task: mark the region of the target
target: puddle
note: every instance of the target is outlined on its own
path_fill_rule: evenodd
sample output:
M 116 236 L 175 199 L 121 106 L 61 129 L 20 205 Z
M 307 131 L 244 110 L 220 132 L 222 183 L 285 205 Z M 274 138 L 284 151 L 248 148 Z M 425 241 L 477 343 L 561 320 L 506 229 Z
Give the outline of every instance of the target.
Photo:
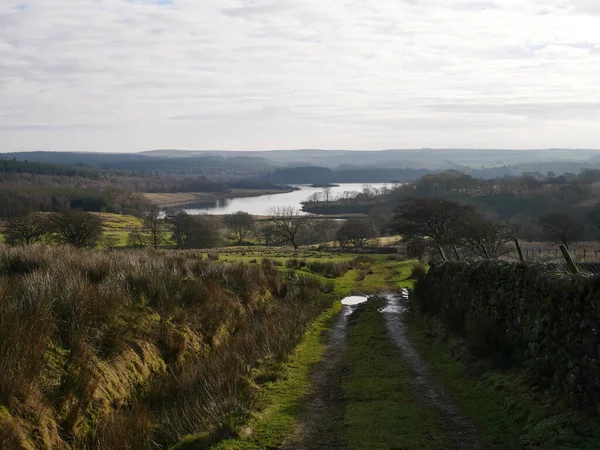
M 350 296 L 345 298 L 340 302 L 344 305 L 351 306 L 352 306 L 367 302 L 368 301 L 368 297 L 362 296 Z
M 387 300 L 386 305 L 383 307 L 378 309 L 379 313 L 384 313 L 401 314 L 407 312 L 407 302 L 409 295 L 408 289 L 403 289 L 400 293 L 396 294 L 386 294 L 385 297 Z

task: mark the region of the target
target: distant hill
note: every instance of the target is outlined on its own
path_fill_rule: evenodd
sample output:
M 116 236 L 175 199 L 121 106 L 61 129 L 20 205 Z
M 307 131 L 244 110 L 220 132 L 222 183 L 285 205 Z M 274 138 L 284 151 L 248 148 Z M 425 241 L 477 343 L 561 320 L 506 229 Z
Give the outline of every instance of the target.
M 0 158 L 5 160 L 14 159 L 21 161 L 28 161 L 59 164 L 80 164 L 98 166 L 120 162 L 145 161 L 151 158 L 143 154 L 129 153 L 99 153 L 77 152 L 32 151 L 30 152 L 0 153 Z
M 370 170 L 369 178 L 382 176 L 372 170 L 386 170 L 385 179 L 394 178 L 389 172 L 395 170 L 399 172 L 411 170 L 415 171 L 432 172 L 454 169 L 480 177 L 489 178 L 520 174 L 524 172 L 554 173 L 558 175 L 568 172 L 577 173 L 586 168 L 597 168 L 600 163 L 600 150 L 574 149 L 506 150 L 427 149 L 364 151 L 304 149 L 296 150 L 248 151 L 223 151 L 209 150 L 195 151 L 171 149 L 164 149 L 137 153 L 124 153 L 45 152 L 41 151 L 0 154 L 0 159 L 5 159 L 56 164 L 87 165 L 105 169 L 194 175 L 201 174 L 218 177 L 225 173 L 231 176 L 262 175 L 277 169 L 312 166 L 348 172 Z
M 558 149 L 523 150 L 479 150 L 451 149 L 435 150 L 429 149 L 361 151 L 305 149 L 295 150 L 248 151 L 209 151 L 158 150 L 139 153 L 152 157 L 161 157 L 183 158 L 194 156 L 201 157 L 212 156 L 225 157 L 242 156 L 263 158 L 277 165 L 305 166 L 309 165 L 333 168 L 350 165 L 387 168 L 406 168 L 440 170 L 461 167 L 480 168 L 500 167 L 528 163 L 545 163 L 566 161 L 583 162 L 596 156 L 600 158 L 600 150 Z

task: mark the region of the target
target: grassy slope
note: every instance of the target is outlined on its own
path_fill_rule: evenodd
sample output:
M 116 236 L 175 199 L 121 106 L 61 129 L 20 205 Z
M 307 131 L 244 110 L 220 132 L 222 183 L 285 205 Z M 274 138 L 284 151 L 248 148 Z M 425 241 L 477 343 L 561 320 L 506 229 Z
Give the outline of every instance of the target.
M 326 332 L 341 310 L 341 303 L 336 301 L 332 307 L 321 314 L 311 325 L 302 341 L 283 368 L 277 375 L 277 380 L 263 385 L 258 409 L 239 437 L 224 441 L 213 448 L 220 449 L 253 449 L 276 448 L 283 443 L 284 439 L 293 432 L 302 409 L 302 399 L 310 390 L 312 369 L 321 359 L 326 349 Z M 334 300 L 338 300 L 349 294 L 358 274 L 358 270 L 350 270 L 342 277 L 335 280 Z M 240 253 L 220 253 L 220 260 L 249 262 L 254 259 L 260 260 L 260 252 L 244 251 L 244 256 Z M 314 253 L 292 253 L 280 249 L 267 251 L 270 258 L 282 262 L 282 270 L 286 270 L 284 261 L 290 257 L 303 257 Z M 201 449 L 204 444 L 202 440 L 194 436 L 190 436 L 173 448 L 178 450 Z M 355 255 L 327 255 L 323 260 L 336 262 L 352 259 Z M 311 274 L 317 278 L 327 280 L 322 276 Z
M 300 413 L 302 404 L 302 398 L 310 388 L 311 382 L 311 369 L 321 358 L 326 349 L 324 334 L 341 309 L 341 304 L 337 303 L 332 308 L 324 312 L 311 326 L 302 342 L 297 348 L 287 364 L 279 380 L 265 385 L 260 402 L 263 407 L 253 418 L 239 438 L 225 441 L 213 448 L 220 449 L 253 449 L 278 448 L 284 440 L 294 429 L 297 417 Z M 197 448 L 189 445 L 184 441 L 177 449 Z
M 389 339 L 382 316 L 377 310 L 385 303 L 380 300 L 373 300 L 361 306 L 351 319 L 347 348 L 343 362 L 348 371 L 342 386 L 347 400 L 345 422 L 348 435 L 349 448 L 362 449 L 382 449 L 399 448 L 422 449 L 448 448 L 441 435 L 437 422 L 437 417 L 427 408 L 420 404 L 412 391 L 412 375 L 404 365 L 396 347 Z
M 466 363 L 470 358 L 463 342 L 455 336 L 446 339 L 446 331 L 439 320 L 427 317 L 412 311 L 408 317 L 409 333 L 421 353 L 425 357 L 440 380 L 449 390 L 454 399 L 460 404 L 466 414 L 473 418 L 477 426 L 495 448 L 508 449 L 521 448 L 570 449 L 600 449 L 600 428 L 598 419 L 590 417 L 579 411 L 570 410 L 560 399 L 550 397 L 538 389 L 531 387 L 522 372 L 491 370 L 482 363 Z

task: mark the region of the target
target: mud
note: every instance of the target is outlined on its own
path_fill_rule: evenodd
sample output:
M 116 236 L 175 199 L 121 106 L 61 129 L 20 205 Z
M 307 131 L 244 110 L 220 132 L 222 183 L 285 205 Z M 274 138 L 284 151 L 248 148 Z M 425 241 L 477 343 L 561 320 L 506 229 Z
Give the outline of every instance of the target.
M 384 296 L 388 304 L 379 310 L 385 318 L 385 322 L 390 336 L 401 352 L 403 359 L 414 373 L 414 379 L 415 395 L 421 398 L 426 404 L 440 415 L 442 421 L 440 425 L 441 430 L 452 444 L 453 449 L 484 449 L 488 448 L 483 442 L 471 420 L 462 413 L 460 409 L 451 399 L 446 391 L 431 373 L 427 364 L 420 356 L 408 338 L 403 316 L 407 309 L 408 292 L 404 291 L 401 295 L 391 294 Z

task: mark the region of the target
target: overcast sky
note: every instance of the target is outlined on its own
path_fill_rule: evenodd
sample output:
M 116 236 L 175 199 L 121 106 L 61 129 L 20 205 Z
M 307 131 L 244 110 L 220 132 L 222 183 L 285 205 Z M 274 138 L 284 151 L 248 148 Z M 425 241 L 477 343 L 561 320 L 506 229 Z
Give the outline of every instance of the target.
M 600 148 L 600 0 L 157 0 L 0 0 L 0 151 L 28 150 L 135 151 L 163 148 L 198 149 L 243 149 L 332 148 L 360 149 L 403 148 L 526 148 L 559 147 Z

